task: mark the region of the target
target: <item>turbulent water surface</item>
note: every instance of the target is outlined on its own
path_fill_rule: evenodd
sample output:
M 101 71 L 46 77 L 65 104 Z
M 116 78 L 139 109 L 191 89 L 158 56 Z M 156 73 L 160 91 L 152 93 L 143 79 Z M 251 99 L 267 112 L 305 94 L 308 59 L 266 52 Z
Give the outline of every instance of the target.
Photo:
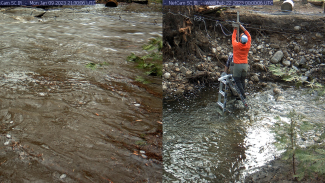
M 164 173 L 163 178 L 164 182 L 198 182 L 242 182 L 246 176 L 260 170 L 261 166 L 265 165 L 270 161 L 280 156 L 282 151 L 278 151 L 274 145 L 275 140 L 271 128 L 277 120 L 274 118 L 278 116 L 284 121 L 289 121 L 287 114 L 294 109 L 299 114 L 303 114 L 306 120 L 310 122 L 324 123 L 325 112 L 324 98 L 316 93 L 309 93 L 305 90 L 296 90 L 290 87 L 282 90 L 281 94 L 274 94 L 272 86 L 263 91 L 247 97 L 247 102 L 250 107 L 248 111 L 244 110 L 241 102 L 232 100 L 228 105 L 228 109 L 233 112 L 223 114 L 216 103 L 218 89 L 208 89 L 200 93 L 197 97 L 178 101 L 164 101 L 163 109 L 164 129 L 163 139 L 164 145 Z
M 126 57 L 132 52 L 141 55 L 145 54 L 141 47 L 152 37 L 162 36 L 161 13 L 130 13 L 122 11 L 118 8 L 112 9 L 106 8 L 102 5 L 88 7 L 51 9 L 41 18 L 32 17 L 39 11 L 33 8 L 9 8 L 1 9 L 0 20 L 0 76 L 0 129 L 1 133 L 0 156 L 0 180 L 11 182 L 155 182 L 161 181 L 162 163 L 158 156 L 150 156 L 150 154 L 159 154 L 158 146 L 152 146 L 151 151 L 141 150 L 141 146 L 157 145 L 156 141 L 160 139 L 161 101 L 161 78 L 150 77 L 151 85 L 144 85 L 135 81 L 136 76 L 144 76 L 143 72 L 133 64 L 126 62 Z M 150 134 L 152 142 L 146 142 Z

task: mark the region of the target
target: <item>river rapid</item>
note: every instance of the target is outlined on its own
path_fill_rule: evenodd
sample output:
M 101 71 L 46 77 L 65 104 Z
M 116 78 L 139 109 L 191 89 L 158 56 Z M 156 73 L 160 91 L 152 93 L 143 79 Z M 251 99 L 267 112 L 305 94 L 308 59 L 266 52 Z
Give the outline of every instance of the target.
M 298 89 L 288 86 L 284 86 L 279 90 L 275 94 L 273 90 L 276 85 L 268 82 L 268 86 L 262 91 L 248 95 L 246 101 L 250 108 L 249 110 L 245 110 L 242 103 L 233 99 L 228 101 L 228 109 L 232 112 L 222 113 L 220 107 L 216 104 L 218 88 L 209 88 L 205 89 L 195 96 L 189 97 L 176 101 L 169 101 L 165 100 L 163 106 L 164 132 L 163 136 L 164 140 L 164 167 L 163 182 L 244 182 L 245 178 L 253 173 L 263 170 L 261 167 L 273 167 L 269 163 L 273 160 L 278 159 L 283 151 L 277 150 L 274 144 L 275 139 L 271 129 L 278 120 L 274 117 L 279 116 L 283 122 L 289 122 L 288 113 L 294 109 L 297 114 L 301 114 L 305 117 L 304 120 L 313 123 L 324 124 L 325 111 L 324 96 L 318 96 L 317 92 L 310 92 L 306 89 Z M 305 146 L 318 142 L 300 140 L 300 145 Z M 316 137 L 313 131 L 310 135 L 311 140 Z M 324 132 L 324 128 L 318 130 Z
M 102 5 L 85 7 L 48 9 L 41 19 L 33 16 L 40 14 L 40 10 L 33 8 L 4 8 L 0 10 L 0 77 L 0 141 L 0 180 L 8 182 L 160 182 L 162 178 L 161 148 L 158 143 L 161 139 L 162 95 L 160 77 L 148 77 L 152 84 L 144 85 L 134 81 L 137 76 L 146 77 L 141 69 L 137 68 L 135 64 L 126 62 L 126 57 L 132 52 L 138 55 L 146 54 L 140 47 L 148 42 L 149 38 L 162 36 L 162 14 L 153 12 L 137 13 L 122 11 L 121 6 L 116 8 L 107 8 Z M 146 150 L 144 146 L 152 146 Z M 151 142 L 147 140 L 150 135 Z

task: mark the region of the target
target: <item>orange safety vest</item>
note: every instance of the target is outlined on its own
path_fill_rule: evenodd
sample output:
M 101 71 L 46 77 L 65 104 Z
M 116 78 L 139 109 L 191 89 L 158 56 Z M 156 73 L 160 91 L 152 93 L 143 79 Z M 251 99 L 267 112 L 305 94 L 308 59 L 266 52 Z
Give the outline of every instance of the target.
M 246 44 L 242 44 L 241 42 L 237 42 L 236 37 L 237 33 L 237 29 L 234 29 L 233 35 L 232 36 L 233 54 L 233 60 L 235 64 L 247 64 L 248 62 L 248 53 L 251 46 L 251 36 L 247 30 L 243 33 L 248 37 L 248 40 Z

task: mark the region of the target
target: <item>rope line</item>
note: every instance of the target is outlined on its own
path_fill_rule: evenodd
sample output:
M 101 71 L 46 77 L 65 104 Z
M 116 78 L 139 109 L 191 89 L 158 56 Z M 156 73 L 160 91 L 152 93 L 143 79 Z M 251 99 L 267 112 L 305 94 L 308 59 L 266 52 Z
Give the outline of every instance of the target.
M 200 21 L 198 22 L 203 21 L 205 28 L 207 34 L 210 39 L 212 37 L 209 35 L 207 30 L 205 21 L 203 17 L 198 16 L 194 15 L 194 21 Z

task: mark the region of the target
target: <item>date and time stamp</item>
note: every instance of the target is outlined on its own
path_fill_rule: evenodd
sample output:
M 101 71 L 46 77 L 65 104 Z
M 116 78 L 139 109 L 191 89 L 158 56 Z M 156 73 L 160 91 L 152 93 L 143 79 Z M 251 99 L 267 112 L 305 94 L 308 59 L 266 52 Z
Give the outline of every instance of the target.
M 273 0 L 240 0 L 242 1 L 234 0 L 163 0 L 163 5 L 174 5 L 178 6 L 182 5 L 185 6 L 202 5 L 213 6 L 211 5 L 233 6 L 246 6 L 267 5 L 273 5 Z M 0 0 L 0 6 L 65 6 L 86 5 L 95 5 L 97 1 L 93 0 L 15 0 Z
M 93 0 L 65 0 L 67 1 L 63 0 L 58 1 L 54 0 L 25 0 L 17 1 L 7 0 L 4 0 L 0 1 L 0 6 L 67 6 L 86 5 L 95 5 L 97 1 Z
M 213 6 L 213 5 L 232 6 L 247 6 L 266 5 L 273 5 L 273 0 L 244 0 L 240 1 L 236 0 L 196 0 L 163 0 L 163 5 L 181 5 L 185 6 L 202 5 Z

